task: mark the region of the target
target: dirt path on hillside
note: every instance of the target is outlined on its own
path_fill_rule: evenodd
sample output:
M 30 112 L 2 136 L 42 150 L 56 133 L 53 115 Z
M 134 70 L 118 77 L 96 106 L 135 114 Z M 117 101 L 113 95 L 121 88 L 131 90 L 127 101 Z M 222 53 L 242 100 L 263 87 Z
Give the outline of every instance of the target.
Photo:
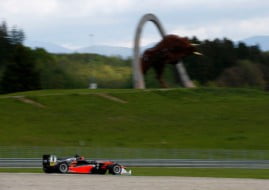
M 45 106 L 40 103 L 33 100 L 29 98 L 22 96 L 13 96 L 11 97 L 21 102 L 28 104 L 30 104 L 37 107 L 41 108 L 45 108 Z

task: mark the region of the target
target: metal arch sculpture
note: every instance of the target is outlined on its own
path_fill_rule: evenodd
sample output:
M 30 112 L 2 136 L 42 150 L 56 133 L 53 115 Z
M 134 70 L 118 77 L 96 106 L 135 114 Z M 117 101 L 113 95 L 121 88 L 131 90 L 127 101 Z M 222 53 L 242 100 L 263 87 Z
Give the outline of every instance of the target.
M 143 89 L 145 88 L 144 75 L 143 77 L 140 61 L 140 40 L 142 31 L 144 26 L 146 22 L 150 21 L 154 23 L 156 26 L 161 36 L 163 37 L 167 34 L 166 33 L 159 20 L 155 15 L 151 14 L 146 14 L 140 20 L 136 29 L 134 44 L 133 61 L 132 68 L 133 66 L 133 82 L 134 88 L 139 89 Z M 176 69 L 178 70 L 183 86 L 188 88 L 195 87 L 191 80 L 190 80 L 188 75 L 182 62 L 180 62 L 176 64 Z

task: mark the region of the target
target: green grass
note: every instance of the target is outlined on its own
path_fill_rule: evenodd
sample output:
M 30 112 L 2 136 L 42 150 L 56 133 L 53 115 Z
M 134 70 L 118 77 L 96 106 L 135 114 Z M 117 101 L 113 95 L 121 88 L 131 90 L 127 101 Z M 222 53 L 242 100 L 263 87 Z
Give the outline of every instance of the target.
M 233 169 L 211 168 L 169 168 L 141 167 L 133 167 L 131 168 L 127 168 L 132 170 L 132 175 L 135 176 L 172 176 L 195 177 L 210 177 L 231 178 L 250 178 L 265 179 L 269 179 L 269 169 Z M 0 172 L 17 173 L 43 173 L 42 169 L 38 168 L 0 168 Z
M 138 168 L 131 168 L 133 172 L 133 175 L 138 176 L 174 176 L 195 177 L 211 177 L 232 178 L 254 178 L 265 179 L 269 179 L 269 169 L 234 169 L 224 168 L 226 169 L 220 168 L 146 168 L 142 167 L 140 168 L 136 167 Z
M 115 90 L 51 90 L 24 92 L 0 96 L 0 146 L 70 146 L 103 147 L 139 148 L 190 149 L 234 149 L 269 150 L 268 136 L 269 132 L 269 94 L 263 91 L 244 89 L 199 88 L 195 89 L 149 90 Z M 9 96 L 24 96 L 45 106 L 44 108 L 22 102 Z M 127 102 L 125 104 L 99 96 L 98 93 L 105 93 L 118 98 Z
M 3 173 L 43 173 L 42 168 L 0 168 L 0 172 Z

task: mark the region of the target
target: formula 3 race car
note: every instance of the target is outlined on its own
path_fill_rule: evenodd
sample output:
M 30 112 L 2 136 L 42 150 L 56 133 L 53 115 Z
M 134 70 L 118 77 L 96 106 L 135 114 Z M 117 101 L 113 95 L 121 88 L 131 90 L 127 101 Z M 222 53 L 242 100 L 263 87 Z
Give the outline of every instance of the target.
M 125 167 L 117 163 L 110 161 L 88 161 L 83 158 L 85 157 L 81 157 L 77 155 L 73 156 L 75 157 L 65 158 L 57 158 L 57 156 L 53 155 L 43 155 L 43 171 L 46 173 L 67 173 L 88 174 L 106 174 L 107 172 L 114 175 L 131 175 L 131 170 L 129 171 L 126 170 Z

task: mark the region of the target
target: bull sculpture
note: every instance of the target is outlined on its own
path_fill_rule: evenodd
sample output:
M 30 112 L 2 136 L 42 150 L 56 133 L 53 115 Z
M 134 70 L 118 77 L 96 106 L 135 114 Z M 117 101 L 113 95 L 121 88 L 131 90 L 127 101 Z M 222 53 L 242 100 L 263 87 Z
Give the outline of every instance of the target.
M 176 35 L 166 35 L 158 44 L 153 47 L 146 50 L 143 54 L 141 58 L 141 66 L 143 75 L 145 75 L 152 66 L 156 73 L 156 77 L 162 87 L 166 88 L 168 87 L 164 80 L 162 76 L 164 71 L 165 64 L 171 64 L 175 65 L 176 64 L 183 58 L 189 55 L 193 54 L 202 55 L 202 54 L 196 51 L 195 44 L 191 44 L 188 40 L 187 38 L 183 38 Z

